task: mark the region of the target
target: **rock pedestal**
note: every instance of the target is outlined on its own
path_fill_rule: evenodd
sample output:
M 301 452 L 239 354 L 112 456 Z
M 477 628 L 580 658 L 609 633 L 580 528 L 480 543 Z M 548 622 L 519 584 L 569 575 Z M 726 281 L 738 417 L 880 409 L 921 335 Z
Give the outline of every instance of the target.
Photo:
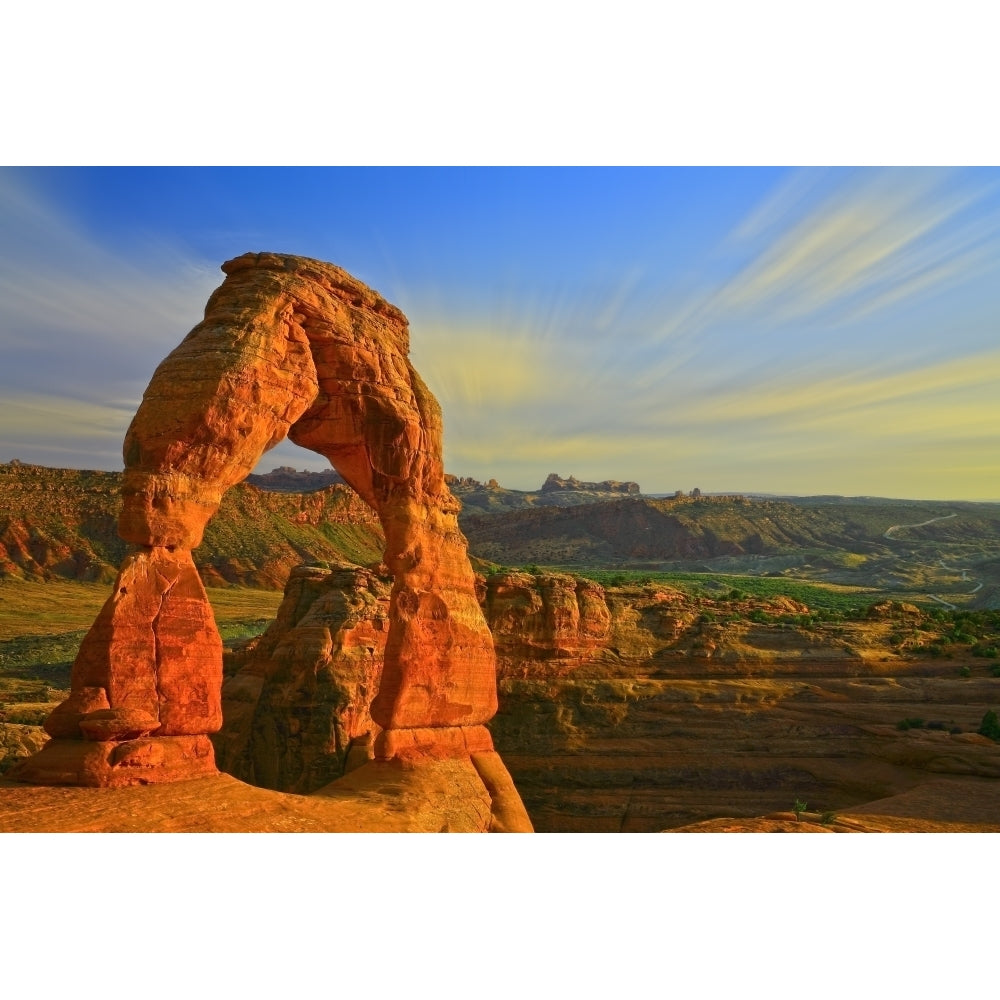
M 286 437 L 323 455 L 378 515 L 386 537 L 384 560 L 392 577 L 383 672 L 369 712 L 382 731 L 374 744 L 375 759 L 412 761 L 493 753 L 485 723 L 497 710 L 493 640 L 477 601 L 474 577 L 457 520 L 458 506 L 443 479 L 440 408 L 410 363 L 407 318 L 370 289 L 334 265 L 299 257 L 264 253 L 243 255 L 222 265 L 227 278 L 209 299 L 203 320 L 157 368 L 126 436 L 121 537 L 134 546 L 73 667 L 70 698 L 54 711 L 45 726 L 54 739 L 18 771 L 20 781 L 111 786 L 176 780 L 211 773 L 215 767 L 209 735 L 221 727 L 221 641 L 191 555 L 226 490 L 246 477 L 263 453 Z

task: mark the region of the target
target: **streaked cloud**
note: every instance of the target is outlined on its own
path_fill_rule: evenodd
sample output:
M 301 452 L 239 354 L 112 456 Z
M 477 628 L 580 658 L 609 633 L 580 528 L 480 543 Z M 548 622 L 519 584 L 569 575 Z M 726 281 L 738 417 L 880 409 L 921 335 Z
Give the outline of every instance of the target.
M 132 245 L 111 249 L 86 231 L 82 223 L 58 212 L 18 174 L 0 171 L 0 327 L 5 363 L 0 374 L 0 387 L 6 392 L 25 387 L 41 392 L 57 388 L 68 396 L 99 403 L 109 393 L 130 396 L 136 404 L 153 368 L 201 317 L 204 301 L 222 277 L 217 269 L 159 238 L 135 236 Z
M 980 219 L 967 217 L 967 212 L 989 192 L 986 188 L 969 186 L 955 187 L 946 171 L 906 171 L 865 173 L 838 187 L 799 219 L 789 215 L 784 228 L 722 291 L 717 307 L 749 312 L 767 310 L 784 320 L 811 315 L 835 305 L 861 305 L 916 275 L 947 274 L 942 267 L 988 237 L 995 244 L 998 234 L 997 217 L 985 233 Z M 933 287 L 933 280 L 911 283 L 912 293 Z
M 485 297 L 452 302 L 447 288 L 412 287 L 412 276 L 401 267 L 396 301 L 410 317 L 413 361 L 444 409 L 446 464 L 450 471 L 524 488 L 536 486 L 552 471 L 589 478 L 637 479 L 647 490 L 718 489 L 984 498 L 1000 496 L 997 472 L 1000 366 L 995 327 L 1000 315 L 1000 207 L 996 190 L 974 173 L 932 170 L 807 171 L 790 171 L 771 193 L 730 223 L 717 245 L 673 272 L 644 249 L 596 279 L 572 284 L 563 272 L 523 275 L 518 260 L 494 260 L 483 246 L 483 273 L 496 276 Z M 178 234 L 98 234 L 31 188 L 23 174 L 0 171 L 0 457 L 100 468 L 118 467 L 122 436 L 155 366 L 199 319 L 208 295 L 221 279 L 217 261 L 201 261 Z M 283 442 L 260 464 L 322 468 L 325 460 Z M 349 253 L 338 251 L 338 262 L 350 267 Z

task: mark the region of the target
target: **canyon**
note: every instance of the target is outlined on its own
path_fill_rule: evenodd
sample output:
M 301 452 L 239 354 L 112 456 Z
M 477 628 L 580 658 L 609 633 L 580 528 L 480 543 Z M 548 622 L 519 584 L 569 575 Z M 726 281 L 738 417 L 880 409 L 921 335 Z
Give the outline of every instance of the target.
M 1000 694 L 1000 682 L 990 660 L 969 655 L 969 645 L 951 640 L 949 623 L 900 602 L 875 603 L 856 619 L 803 623 L 811 609 L 789 598 L 691 594 L 660 584 L 608 587 L 569 574 L 500 572 L 480 581 L 480 596 L 497 648 L 500 708 L 488 725 L 537 831 L 646 832 L 692 824 L 713 816 L 750 821 L 804 802 L 819 816 L 844 818 L 878 800 L 881 810 L 929 796 L 921 823 L 1000 828 L 995 778 L 1000 777 L 1000 746 L 977 731 L 984 713 Z M 327 570 L 305 566 L 293 574 L 276 620 L 264 635 L 227 654 L 223 730 L 214 737 L 221 767 L 250 784 L 305 794 L 365 759 L 372 727 L 363 707 L 382 653 L 389 581 L 358 567 Z M 983 623 L 992 637 L 1000 627 L 1000 617 Z M 935 655 L 914 652 L 918 642 Z
M 1000 745 L 978 732 L 985 712 L 1000 702 L 1000 671 L 990 656 L 1000 635 L 1000 615 L 971 611 L 959 619 L 944 610 L 885 600 L 842 613 L 783 596 L 737 592 L 724 576 L 678 587 L 654 581 L 605 586 L 583 577 L 551 572 L 501 571 L 477 579 L 477 594 L 496 644 L 499 710 L 486 725 L 537 831 L 640 832 L 666 829 L 811 831 L 1000 829 Z M 231 643 L 225 652 L 221 731 L 212 735 L 218 765 L 241 782 L 279 794 L 309 797 L 369 761 L 377 728 L 366 708 L 384 656 L 390 579 L 382 570 L 344 563 L 334 566 L 302 566 L 292 572 L 277 614 L 263 634 Z M 227 822 L 251 823 L 249 803 L 235 796 Z M 263 821 L 293 824 L 287 802 L 278 818 Z M 7 726 L 29 736 L 38 728 Z M 809 808 L 799 816 L 791 811 L 798 802 Z
M 765 498 L 685 498 L 654 503 L 624 497 L 616 520 L 601 497 L 585 506 L 472 518 L 473 549 L 500 559 L 475 558 L 477 598 L 496 642 L 499 710 L 487 726 L 537 830 L 645 831 L 714 823 L 718 829 L 806 828 L 812 809 L 843 824 L 820 829 L 981 829 L 996 823 L 997 744 L 977 733 L 983 714 L 1000 703 L 1000 683 L 988 654 L 997 642 L 988 587 L 971 594 L 970 572 L 989 574 L 989 559 L 961 559 L 992 544 L 992 505 L 960 505 L 955 517 L 921 526 L 941 505 L 901 501 L 788 503 Z M 376 728 L 364 706 L 381 666 L 389 578 L 379 557 L 381 527 L 352 491 L 335 484 L 307 494 L 266 492 L 242 483 L 229 491 L 195 555 L 200 571 L 238 595 L 247 581 L 270 586 L 286 571 L 290 592 L 266 632 L 230 642 L 224 654 L 221 731 L 211 736 L 220 765 L 240 779 L 281 794 L 302 795 L 354 770 L 371 755 Z M 541 556 L 536 535 L 510 527 L 536 517 L 572 519 L 577 535 L 621 548 L 650 533 L 664 547 L 683 537 L 691 559 L 661 563 L 690 572 L 639 570 L 650 560 L 608 560 L 577 572 L 502 570 L 518 556 Z M 117 475 L 0 465 L 0 483 L 15 480 L 21 509 L 46 526 L 87 523 L 86 505 L 113 507 Z M 14 563 L 7 587 L 74 572 L 82 560 L 52 561 L 59 551 L 36 543 L 34 560 Z M 35 751 L 46 738 L 38 726 L 2 724 L 8 761 Z M 712 543 L 761 535 L 762 553 L 712 555 Z M 923 596 L 930 586 L 969 610 L 951 613 Z M 245 554 L 239 563 L 225 549 L 238 540 Z M 282 564 L 263 571 L 284 540 Z M 797 800 L 809 804 L 810 814 L 789 813 Z M 859 811 L 876 802 L 879 819 Z M 34 476 L 41 485 L 32 490 L 19 483 Z M 933 558 L 959 545 L 959 557 Z M 980 622 L 973 637 L 962 618 Z M 251 807 L 232 802 L 233 817 Z M 663 531 L 666 511 L 677 522 Z M 501 541 L 489 542 L 490 523 Z

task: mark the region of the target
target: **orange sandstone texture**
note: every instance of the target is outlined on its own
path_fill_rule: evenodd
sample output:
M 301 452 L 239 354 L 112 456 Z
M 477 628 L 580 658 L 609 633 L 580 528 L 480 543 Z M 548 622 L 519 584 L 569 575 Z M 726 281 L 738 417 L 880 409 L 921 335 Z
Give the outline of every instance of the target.
M 227 278 L 208 300 L 204 319 L 157 368 L 126 436 L 120 536 L 137 548 L 123 565 L 112 595 L 84 642 L 73 671 L 71 698 L 54 712 L 48 728 L 55 739 L 19 771 L 20 781 L 109 785 L 177 779 L 189 754 L 192 774 L 205 773 L 203 743 L 167 753 L 158 772 L 155 753 L 145 752 L 146 766 L 119 767 L 112 751 L 94 765 L 94 749 L 65 748 L 64 744 L 183 740 L 212 733 L 220 727 L 221 643 L 191 555 L 227 489 L 244 479 L 264 452 L 286 437 L 326 458 L 377 514 L 385 533 L 384 562 L 393 576 L 382 675 L 369 714 L 382 730 L 373 751 L 378 760 L 492 753 L 483 724 L 497 711 L 493 641 L 477 600 L 475 581 L 457 519 L 459 505 L 444 482 L 441 409 L 410 363 L 406 316 L 338 267 L 310 259 L 265 253 L 244 255 L 222 265 Z M 65 761 L 76 752 L 82 764 L 75 778 Z
M 344 565 L 329 569 L 302 565 L 291 572 L 277 616 L 263 635 L 227 654 L 222 692 L 224 725 L 213 737 L 219 768 L 244 781 L 263 788 L 306 794 L 317 790 L 372 756 L 374 739 L 380 729 L 371 718 L 370 705 L 381 676 L 388 630 L 391 580 L 361 567 Z

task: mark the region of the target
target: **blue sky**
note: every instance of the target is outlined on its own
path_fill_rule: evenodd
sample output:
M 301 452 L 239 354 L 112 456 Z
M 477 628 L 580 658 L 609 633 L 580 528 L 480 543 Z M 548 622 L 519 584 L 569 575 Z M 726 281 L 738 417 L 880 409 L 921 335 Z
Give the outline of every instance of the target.
M 198 320 L 224 260 L 253 249 L 285 251 L 335 262 L 381 292 L 409 316 L 413 361 L 444 407 L 447 470 L 523 489 L 537 487 L 548 473 L 636 480 L 649 493 L 688 489 L 975 499 L 1000 499 L 1000 171 L 995 169 L 645 168 L 6 168 L 0 176 L 0 459 L 83 468 L 120 469 L 122 436 L 155 366 Z M 265 455 L 259 467 L 324 468 L 323 459 L 285 443 Z

